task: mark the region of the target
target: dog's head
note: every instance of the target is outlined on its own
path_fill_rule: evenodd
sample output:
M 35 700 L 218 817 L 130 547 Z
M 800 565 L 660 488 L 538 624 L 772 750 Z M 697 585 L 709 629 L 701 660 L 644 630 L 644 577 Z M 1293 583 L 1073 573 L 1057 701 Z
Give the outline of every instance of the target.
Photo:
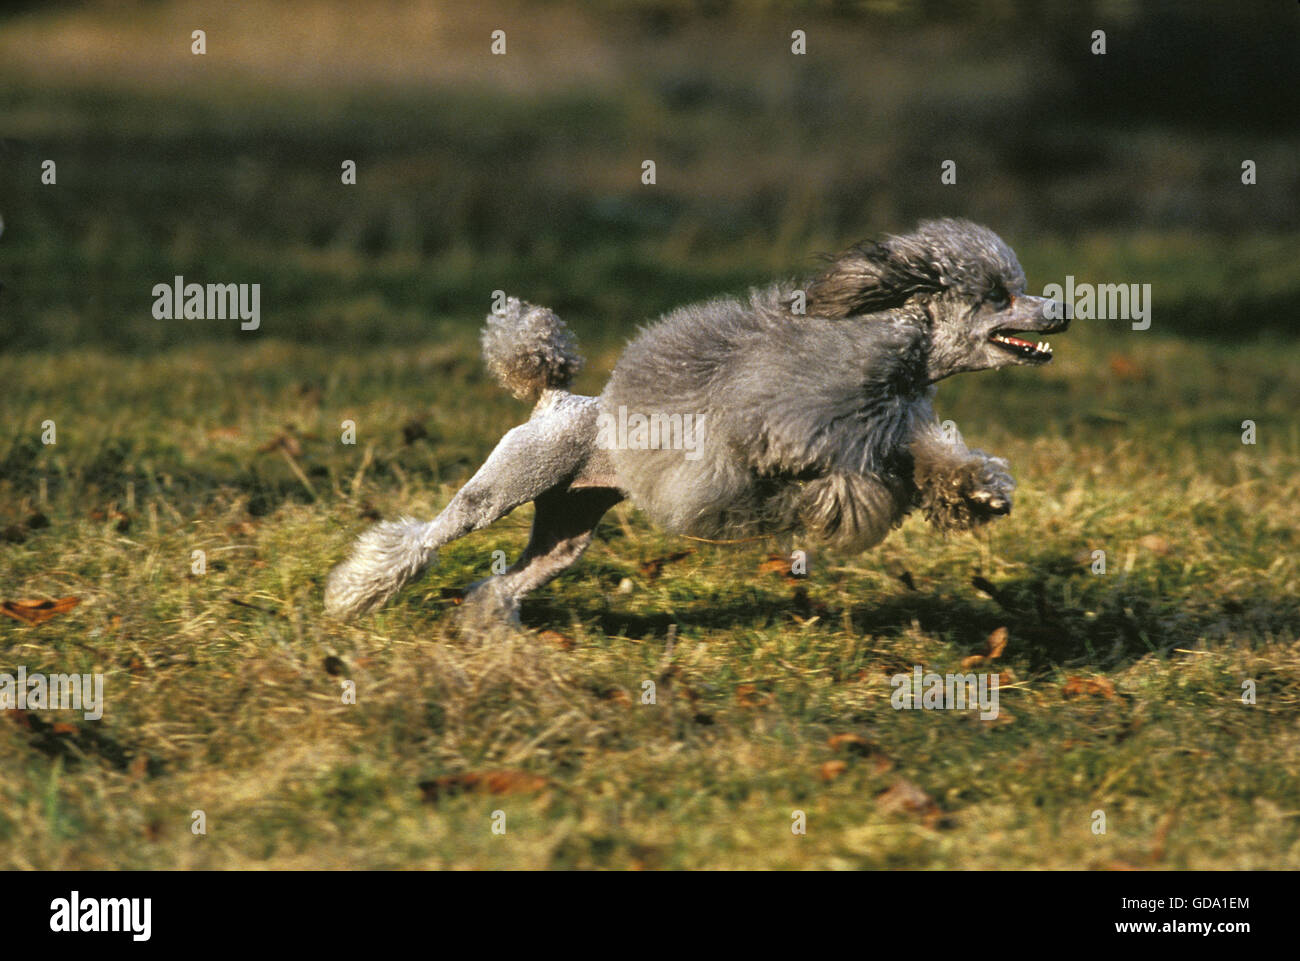
M 1052 360 L 1051 347 L 1036 336 L 1064 331 L 1070 322 L 1063 304 L 1025 293 L 1025 275 L 1013 251 L 992 231 L 963 219 L 923 221 L 914 232 L 850 248 L 807 287 L 807 313 L 824 317 L 863 318 L 866 322 L 900 321 L 922 325 L 928 332 L 927 378 L 932 382 L 960 372 L 997 368 L 1014 364 L 1039 366 Z

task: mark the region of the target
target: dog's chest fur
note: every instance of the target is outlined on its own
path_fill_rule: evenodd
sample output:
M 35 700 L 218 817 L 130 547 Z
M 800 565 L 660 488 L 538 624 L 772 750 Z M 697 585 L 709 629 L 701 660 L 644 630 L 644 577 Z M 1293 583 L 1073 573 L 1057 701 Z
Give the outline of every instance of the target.
M 876 480 L 897 499 L 905 499 L 910 463 L 906 448 L 920 418 L 928 415 L 930 390 L 925 382 L 925 327 L 898 311 L 888 317 L 835 319 L 793 316 L 783 304 L 789 292 L 775 287 L 753 293 L 748 304 L 730 298 L 681 309 L 642 333 L 626 350 L 599 401 L 604 414 L 690 415 L 705 426 L 698 451 L 627 449 L 609 452 L 621 487 L 637 505 L 667 529 L 713 537 L 793 526 L 804 486 L 832 476 Z

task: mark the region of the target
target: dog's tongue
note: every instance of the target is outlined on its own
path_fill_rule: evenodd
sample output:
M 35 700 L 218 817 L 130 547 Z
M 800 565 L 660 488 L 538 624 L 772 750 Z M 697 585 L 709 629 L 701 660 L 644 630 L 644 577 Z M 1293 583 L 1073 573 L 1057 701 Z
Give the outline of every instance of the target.
M 1034 349 L 1035 345 L 1022 339 L 1008 335 L 1002 335 L 1001 339 L 1005 342 L 1017 347 L 1029 349 Z

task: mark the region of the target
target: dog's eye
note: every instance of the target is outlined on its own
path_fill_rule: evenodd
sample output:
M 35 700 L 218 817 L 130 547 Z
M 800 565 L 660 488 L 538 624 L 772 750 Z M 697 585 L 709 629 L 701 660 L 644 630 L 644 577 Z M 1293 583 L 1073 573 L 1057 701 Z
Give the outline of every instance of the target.
M 987 295 L 986 302 L 996 309 L 1001 310 L 1010 306 L 1011 300 L 1010 295 L 1004 286 L 998 285 Z

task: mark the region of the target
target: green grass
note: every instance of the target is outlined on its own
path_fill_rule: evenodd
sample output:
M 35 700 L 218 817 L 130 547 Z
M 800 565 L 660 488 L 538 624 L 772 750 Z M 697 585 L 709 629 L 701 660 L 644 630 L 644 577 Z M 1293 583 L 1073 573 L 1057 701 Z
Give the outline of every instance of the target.
M 1295 338 L 1294 124 L 1241 138 L 1218 126 L 1078 115 L 1057 62 L 971 33 L 807 14 L 817 56 L 801 66 L 784 59 L 788 26 L 745 16 L 693 19 L 670 3 L 638 20 L 590 21 L 559 4 L 511 9 L 512 58 L 487 70 L 475 45 L 503 14 L 493 4 L 467 6 L 446 24 L 355 23 L 326 3 L 303 17 L 254 0 L 210 17 L 214 52 L 200 64 L 174 42 L 193 28 L 184 5 L 39 11 L 6 20 L 0 39 L 0 169 L 4 176 L 0 280 L 0 600 L 78 596 L 80 606 L 37 627 L 0 618 L 0 671 L 103 672 L 107 702 L 100 722 L 52 711 L 0 715 L 0 866 L 48 868 L 1300 868 L 1300 547 L 1294 512 L 1300 485 L 1300 349 Z M 935 537 L 917 517 L 862 557 L 814 551 L 809 578 L 796 584 L 759 568 L 777 544 L 710 545 L 661 534 L 626 504 L 611 511 L 582 564 L 525 603 L 520 637 L 459 637 L 453 593 L 525 543 L 531 508 L 447 548 L 427 578 L 377 614 L 349 627 L 323 617 L 323 577 L 372 518 L 436 513 L 525 410 L 489 382 L 476 355 L 475 330 L 495 288 L 555 307 L 578 332 L 589 361 L 577 387 L 597 392 L 634 326 L 674 305 L 809 268 L 814 253 L 936 213 L 986 220 L 1013 242 L 1035 287 L 1064 280 L 1153 283 L 1153 329 L 1082 320 L 1058 338 L 1051 367 L 958 377 L 942 385 L 937 403 L 975 445 L 1009 457 L 1019 484 L 1014 513 L 979 536 Z M 953 672 L 1006 627 L 1000 719 L 891 709 L 889 676 L 914 666 Z M 178 273 L 197 281 L 262 283 L 263 329 L 151 318 L 151 289 Z M 444 778 L 518 771 L 511 793 L 455 792 Z M 937 157 L 963 150 L 960 188 L 937 185 Z M 1266 173 L 1256 190 L 1234 183 L 1245 149 Z M 914 811 L 894 803 L 910 782 L 931 800 Z M 661 160 L 654 190 L 636 181 L 644 156 Z M 358 186 L 338 184 L 341 159 L 359 160 Z M 39 185 L 41 159 L 58 159 L 59 185 Z M 935 42 L 946 54 L 917 65 L 911 51 Z M 791 834 L 792 811 L 807 813 L 807 835 Z M 1005 118 L 1037 118 L 1017 136 Z
M 102 671 L 106 676 L 106 716 L 57 735 L 45 722 L 0 724 L 9 773 L 0 787 L 0 863 L 42 867 L 759 867 L 1297 867 L 1297 533 L 1292 517 L 1300 443 L 1286 403 L 1298 390 L 1294 347 L 1280 344 L 1224 349 L 1150 338 L 1127 353 L 1151 380 L 1116 381 L 1107 370 L 1107 338 L 1084 331 L 1061 338 L 1052 368 L 957 378 L 939 396 L 972 440 L 1011 458 L 1021 485 L 1015 512 L 984 537 L 937 538 L 913 517 L 881 549 L 861 557 L 816 553 L 804 585 L 757 572 L 767 546 L 714 547 L 661 535 L 626 507 L 614 510 L 582 565 L 525 605 L 526 625 L 555 634 L 504 639 L 456 637 L 454 605 L 441 592 L 487 574 L 493 550 L 521 548 L 529 509 L 446 550 L 432 575 L 381 613 L 349 628 L 323 618 L 322 577 L 370 512 L 431 514 L 523 412 L 484 379 L 468 331 L 408 350 L 378 349 L 353 354 L 268 342 L 236 349 L 203 347 L 131 359 L 89 350 L 0 360 L 7 442 L 0 502 L 23 541 L 0 546 L 7 598 L 78 595 L 81 606 L 41 626 L 0 625 L 5 661 L 36 671 Z M 891 709 L 888 676 L 913 666 L 952 672 L 999 626 L 1009 630 L 1000 720 Z M 506 769 L 545 777 L 541 792 L 425 798 L 419 784 L 444 775 Z M 932 815 L 887 812 L 875 798 L 903 777 L 923 788 L 939 807 Z M 289 423 L 299 431 L 303 482 L 279 452 L 259 453 Z M 1065 697 L 1070 676 L 1110 680 L 1116 697 Z M 828 747 L 843 732 L 872 742 L 866 757 Z M 33 443 L 47 417 L 59 426 L 56 446 Z M 208 837 L 188 833 L 191 811 L 207 812 Z M 1259 424 L 1259 444 L 1241 445 L 1239 421 Z M 794 809 L 808 812 L 808 836 L 789 833 Z M 420 419 L 428 435 L 406 444 L 401 427 Z M 357 705 L 341 703 L 341 679 L 357 682 Z M 1089 553 L 1107 551 L 1107 574 L 1091 574 Z M 344 419 L 357 422 L 357 446 L 339 442 Z M 644 680 L 658 681 L 657 704 L 639 703 Z M 207 552 L 207 574 L 191 575 L 191 551 Z M 654 577 L 641 565 L 686 550 Z M 1106 811 L 1108 834 L 1090 833 L 1092 811 Z M 507 835 L 490 833 L 492 811 L 506 811 Z M 1239 701 L 1245 679 L 1257 682 L 1258 704 Z M 849 765 L 829 783 L 819 773 L 833 759 Z M 971 585 L 977 575 L 997 586 L 997 601 Z M 22 526 L 38 510 L 49 526 Z M 49 503 L 34 502 L 45 477 Z

